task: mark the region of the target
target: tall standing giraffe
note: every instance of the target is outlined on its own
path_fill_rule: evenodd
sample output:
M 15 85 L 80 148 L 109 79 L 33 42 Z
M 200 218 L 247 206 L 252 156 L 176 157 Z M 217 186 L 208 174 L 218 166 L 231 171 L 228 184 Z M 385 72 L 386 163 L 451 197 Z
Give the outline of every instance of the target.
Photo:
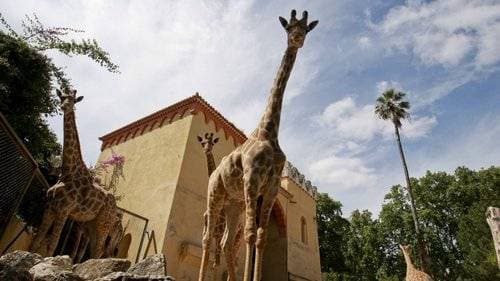
M 257 128 L 243 144 L 224 157 L 209 179 L 207 206 L 207 225 L 202 244 L 203 250 L 199 276 L 199 280 L 203 281 L 206 274 L 210 252 L 210 245 L 222 209 L 224 209 L 228 236 L 225 244 L 233 245 L 237 235 L 236 230 L 242 211 L 245 210 L 245 219 L 244 234 L 246 246 L 244 281 L 249 281 L 252 275 L 251 271 L 253 266 L 253 281 L 261 281 L 261 271 L 270 213 L 280 187 L 281 174 L 286 158 L 278 143 L 278 135 L 283 98 L 286 85 L 295 61 L 298 49 L 302 47 L 307 33 L 317 25 L 318 21 L 307 24 L 308 16 L 307 11 L 303 11 L 303 17 L 299 21 L 296 17 L 296 11 L 292 9 L 290 22 L 280 16 L 279 20 L 288 34 L 288 44 L 276 77 L 273 83 L 265 111 Z M 236 280 L 234 264 L 230 265 L 228 260 L 228 280 Z M 224 247 L 226 257 L 231 254 L 231 250 Z M 260 210 L 257 210 L 257 200 L 261 198 Z M 255 249 L 255 263 L 252 265 L 254 247 Z M 257 226 L 257 213 L 259 217 Z
M 30 252 L 40 252 L 45 255 L 49 256 L 53 255 L 61 234 L 63 226 L 68 218 L 78 222 L 90 222 L 91 229 L 90 234 L 90 249 L 91 257 L 100 258 L 104 252 L 105 242 L 111 228 L 113 220 L 116 216 L 116 204 L 114 196 L 95 183 L 82 158 L 74 110 L 75 104 L 82 100 L 84 96 L 76 97 L 76 90 L 66 89 L 63 94 L 57 89 L 57 94 L 61 101 L 61 108 L 64 114 L 64 134 L 62 164 L 62 172 L 58 182 L 47 191 L 48 200 L 41 224 L 30 246 Z
M 407 268 L 406 273 L 406 281 L 432 281 L 432 278 L 426 273 L 422 271 L 417 269 L 413 263 L 411 257 L 411 250 L 410 246 L 406 245 L 405 246 L 399 245 L 400 249 L 401 249 L 404 256 Z
M 224 234 L 227 238 L 226 218 L 224 210 L 222 210 L 218 218 L 214 232 L 215 248 L 214 254 L 213 275 L 214 281 L 217 276 L 217 269 L 220 264 L 220 254 L 222 249 L 223 243 L 225 246 L 226 239 L 223 240 Z M 198 135 L 198 140 L 202 147 L 206 156 L 208 173 L 209 178 L 213 172 L 216 168 L 216 166 L 212 150 L 213 150 L 214 145 L 218 142 L 219 138 L 214 138 L 214 133 L 206 133 L 203 137 Z M 238 251 L 238 244 L 240 239 L 242 235 L 242 231 L 241 226 L 237 229 L 238 233 L 235 241 L 235 245 L 231 245 L 232 253 L 231 257 L 226 257 L 226 261 L 228 259 L 235 258 Z M 206 225 L 208 214 L 206 211 L 204 214 L 205 225 L 204 234 L 206 230 Z M 230 245 L 226 245 L 227 248 Z

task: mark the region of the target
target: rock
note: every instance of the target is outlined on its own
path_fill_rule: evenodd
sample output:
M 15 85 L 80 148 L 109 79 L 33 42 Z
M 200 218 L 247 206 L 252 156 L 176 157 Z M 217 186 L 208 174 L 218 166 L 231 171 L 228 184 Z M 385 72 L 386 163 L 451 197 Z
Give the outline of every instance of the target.
M 148 257 L 134 265 L 126 272 L 131 273 L 137 275 L 146 276 L 150 275 L 161 276 L 167 275 L 165 271 L 166 267 L 165 259 L 163 254 L 157 254 Z
M 148 275 L 144 276 L 132 274 L 127 272 L 115 272 L 103 277 L 93 280 L 96 281 L 175 281 L 175 279 L 169 276 L 152 276 Z
M 131 264 L 129 260 L 124 259 L 112 258 L 106 259 L 90 259 L 80 264 L 73 265 L 73 272 L 83 279 L 86 280 L 92 280 L 109 275 L 110 273 L 117 272 L 123 272 L 128 270 Z
M 33 281 L 84 281 L 80 277 L 72 272 L 72 264 L 71 260 L 69 256 L 66 255 L 64 256 L 48 257 L 31 268 L 29 271 L 33 277 Z
M 121 281 L 122 279 L 126 279 L 127 281 L 127 278 L 133 277 L 133 274 L 124 272 L 114 272 L 109 274 L 104 277 L 99 278 L 94 280 L 95 281 Z
M 5 281 L 31 281 L 33 280 L 31 275 L 28 270 L 25 269 L 21 267 L 15 267 L 3 262 L 4 261 L 0 261 L 0 280 Z
M 23 269 L 27 271 L 36 264 L 42 261 L 44 259 L 41 255 L 34 253 L 23 251 L 13 251 L 15 252 L 8 253 L 0 257 L 0 263 L 2 263 L 18 269 Z

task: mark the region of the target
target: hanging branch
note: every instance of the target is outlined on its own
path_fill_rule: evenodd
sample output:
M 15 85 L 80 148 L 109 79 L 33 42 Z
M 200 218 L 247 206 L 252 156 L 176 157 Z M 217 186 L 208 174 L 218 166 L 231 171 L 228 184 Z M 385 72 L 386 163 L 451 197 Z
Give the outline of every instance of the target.
M 0 12 L 0 26 L 6 30 L 8 34 L 27 43 L 31 47 L 39 51 L 56 50 L 68 56 L 77 55 L 81 55 L 86 56 L 110 72 L 115 73 L 119 73 L 119 67 L 111 61 L 109 54 L 104 50 L 101 47 L 95 39 L 80 39 L 80 41 L 70 40 L 65 40 L 64 37 L 76 33 L 84 33 L 85 31 L 68 27 L 45 27 L 34 12 L 32 16 L 26 15 L 22 23 L 22 35 L 18 34 L 7 22 Z M 71 86 L 69 79 L 62 68 L 52 63 L 50 65 L 52 74 L 61 88 L 67 88 Z

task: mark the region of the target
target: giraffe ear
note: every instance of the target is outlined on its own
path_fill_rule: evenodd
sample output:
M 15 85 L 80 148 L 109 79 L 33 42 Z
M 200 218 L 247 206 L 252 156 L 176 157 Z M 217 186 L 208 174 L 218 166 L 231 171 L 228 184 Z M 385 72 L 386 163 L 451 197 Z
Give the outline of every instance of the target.
M 214 144 L 218 142 L 219 138 L 215 138 L 213 141 Z
M 307 32 L 309 32 L 313 30 L 319 22 L 320 21 L 316 20 L 312 22 L 308 25 L 308 29 Z
M 197 136 L 198 141 L 201 142 L 202 142 L 202 138 L 199 136 Z
M 84 96 L 80 96 L 75 99 L 75 103 L 77 103 L 83 100 Z
M 286 29 L 287 29 L 288 23 L 286 19 L 280 16 L 279 19 L 280 22 L 282 26 Z

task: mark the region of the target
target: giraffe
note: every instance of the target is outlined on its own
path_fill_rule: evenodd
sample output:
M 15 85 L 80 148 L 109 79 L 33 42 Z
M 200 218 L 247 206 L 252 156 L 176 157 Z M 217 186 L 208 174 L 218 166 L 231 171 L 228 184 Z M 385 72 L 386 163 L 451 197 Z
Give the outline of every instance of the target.
M 226 243 L 226 239 L 222 239 L 229 236 L 227 232 L 230 230 L 226 228 L 226 217 L 223 209 L 222 210 L 214 231 L 215 249 L 214 254 L 213 275 L 214 281 L 217 277 L 217 269 L 220 264 L 220 254 L 222 246 Z M 210 176 L 216 168 L 216 166 L 212 150 L 215 144 L 218 142 L 219 138 L 214 138 L 214 133 L 205 133 L 204 137 L 198 135 L 198 140 L 202 147 L 206 156 L 208 173 L 209 178 Z M 235 241 L 235 245 L 232 245 L 231 249 L 233 250 L 232 256 L 235 257 L 238 251 L 238 247 L 239 241 L 242 235 L 242 230 L 241 225 L 238 229 L 238 233 Z M 208 214 L 206 211 L 204 214 L 205 227 L 203 231 L 205 233 L 206 229 L 206 225 Z
M 406 281 L 431 281 L 433 280 L 430 275 L 422 271 L 417 269 L 413 263 L 411 257 L 411 249 L 409 245 L 399 245 L 400 249 L 401 249 L 404 256 L 407 268 L 406 275 Z
M 112 218 L 116 216 L 116 203 L 113 195 L 107 192 L 93 181 L 92 177 L 82 158 L 74 111 L 75 104 L 83 100 L 82 96 L 76 97 L 76 90 L 65 89 L 63 93 L 57 89 L 57 94 L 61 101 L 61 108 L 63 112 L 64 126 L 64 136 L 61 174 L 58 182 L 47 191 L 48 202 L 41 224 L 30 246 L 30 252 L 40 252 L 48 257 L 53 255 L 65 223 L 68 218 L 76 222 L 89 222 L 92 226 L 90 233 L 90 247 L 91 257 L 96 258 L 101 257 L 104 251 L 105 242 L 111 226 Z
M 499 269 L 500 269 L 500 208 L 494 207 L 488 207 L 487 210 L 486 215 L 486 219 L 491 231 L 494 244 L 494 246 L 496 253 L 497 261 Z
M 302 19 L 298 20 L 296 16 L 296 11 L 292 9 L 290 22 L 281 17 L 279 19 L 288 36 L 288 44 L 276 77 L 273 83 L 265 111 L 256 129 L 243 144 L 224 157 L 219 165 L 209 178 L 207 204 L 207 226 L 203 236 L 202 245 L 203 249 L 199 277 L 199 281 L 203 281 L 206 275 L 210 252 L 210 246 L 217 223 L 220 218 L 221 210 L 225 211 L 227 234 L 223 246 L 228 266 L 228 280 L 236 280 L 234 261 L 231 250 L 228 246 L 233 245 L 237 235 L 237 229 L 241 214 L 245 211 L 244 234 L 246 246 L 244 281 L 249 281 L 251 276 L 253 253 L 255 247 L 255 262 L 253 268 L 253 281 L 261 281 L 262 263 L 270 213 L 280 187 L 281 174 L 286 158 L 278 143 L 278 133 L 282 105 L 285 88 L 296 58 L 298 49 L 302 47 L 307 33 L 317 25 L 318 21 L 307 24 L 308 13 L 304 10 Z M 256 209 L 259 200 L 260 209 Z

